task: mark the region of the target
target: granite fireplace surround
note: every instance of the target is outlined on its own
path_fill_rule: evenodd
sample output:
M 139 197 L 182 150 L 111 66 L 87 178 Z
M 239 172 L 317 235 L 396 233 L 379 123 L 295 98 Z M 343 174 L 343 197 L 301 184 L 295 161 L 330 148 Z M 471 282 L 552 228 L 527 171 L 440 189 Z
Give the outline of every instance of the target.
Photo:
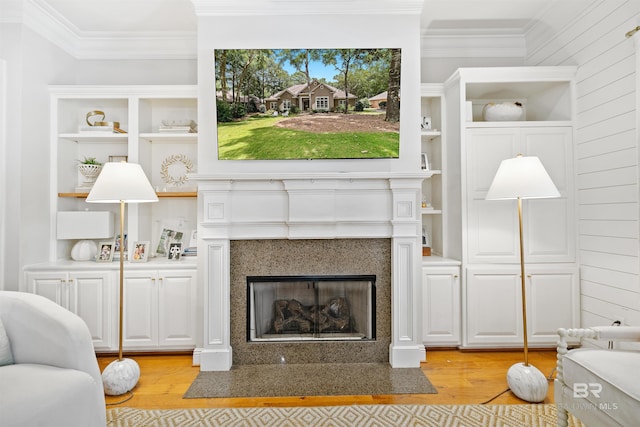
M 231 241 L 231 299 L 231 345 L 233 349 L 233 364 L 243 365 L 247 364 L 308 363 L 372 363 L 388 361 L 391 332 L 391 295 L 391 274 L 390 270 L 391 246 L 389 239 L 334 239 L 330 240 L 263 240 Z M 376 276 L 376 339 L 372 341 L 273 342 L 247 342 L 247 296 L 246 276 L 318 275 L 350 274 L 359 275 L 372 274 Z
M 421 334 L 421 221 L 419 207 L 422 175 L 408 173 L 340 172 L 307 174 L 297 173 L 268 174 L 200 175 L 194 178 L 198 181 L 198 263 L 203 319 L 203 342 L 194 353 L 194 364 L 200 365 L 201 371 L 227 371 L 234 364 L 389 362 L 393 368 L 419 367 L 425 355 Z M 376 275 L 376 341 L 247 342 L 246 277 L 271 275 Z

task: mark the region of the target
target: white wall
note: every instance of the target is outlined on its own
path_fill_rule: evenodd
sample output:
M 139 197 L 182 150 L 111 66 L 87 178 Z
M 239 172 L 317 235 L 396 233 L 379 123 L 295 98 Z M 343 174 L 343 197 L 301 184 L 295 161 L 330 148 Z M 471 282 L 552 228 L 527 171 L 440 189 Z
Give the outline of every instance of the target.
M 582 318 L 583 326 L 608 325 L 620 316 L 629 324 L 640 325 L 639 237 L 638 139 L 636 95 L 636 61 L 633 40 L 625 38 L 625 33 L 640 23 L 640 2 L 636 0 L 591 0 L 578 3 L 569 1 L 558 2 L 542 17 L 546 24 L 533 26 L 528 33 L 527 65 L 577 65 L 576 131 L 574 144 L 577 175 L 579 240 L 578 244 L 581 269 Z M 573 20 L 567 26 L 563 16 L 574 16 Z
M 308 172 L 383 172 L 396 173 L 420 171 L 419 157 L 420 83 L 420 54 L 419 15 L 369 15 L 364 10 L 362 14 L 293 15 L 249 16 L 212 16 L 200 17 L 198 21 L 199 93 L 199 133 L 198 174 Z M 217 139 L 215 123 L 215 107 L 214 50 L 226 48 L 398 48 L 402 48 L 401 82 L 400 159 L 320 160 L 248 161 L 219 161 L 217 157 Z M 384 29 L 384 31 L 365 31 L 368 29 Z

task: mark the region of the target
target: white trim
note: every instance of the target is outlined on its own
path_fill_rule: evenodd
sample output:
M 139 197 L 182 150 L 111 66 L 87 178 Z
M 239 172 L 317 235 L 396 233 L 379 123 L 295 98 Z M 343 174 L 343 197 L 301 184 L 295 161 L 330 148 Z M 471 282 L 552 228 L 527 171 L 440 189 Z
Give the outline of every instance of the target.
M 295 0 L 272 0 L 268 1 L 260 0 L 192 0 L 194 7 L 197 16 L 231 16 L 256 15 L 269 16 L 326 14 L 337 15 L 382 15 L 421 14 L 424 0 L 307 0 L 303 1 Z
M 6 176 L 7 170 L 6 163 L 7 159 L 6 150 L 7 137 L 6 133 L 7 125 L 7 65 L 5 60 L 0 59 L 0 172 L 0 201 L 0 253 L 5 255 L 6 241 L 6 210 L 7 206 L 6 193 Z M 0 290 L 5 289 L 6 278 L 5 261 L 5 256 L 0 256 Z
M 314 105 L 314 109 L 326 109 L 328 110 L 330 106 L 329 105 L 329 97 L 327 96 L 317 96 L 315 99 Z M 321 100 L 326 101 L 326 105 L 322 106 L 319 106 L 318 101 Z
M 640 32 L 636 31 L 631 37 L 634 43 L 635 51 L 636 69 L 635 73 L 636 81 L 636 109 L 635 113 L 636 117 L 636 144 L 640 146 Z M 637 169 L 640 169 L 640 151 L 636 147 L 636 152 L 638 156 L 637 163 Z M 640 253 L 640 239 L 637 239 L 636 244 L 638 247 L 638 253 Z M 638 193 L 636 197 L 640 200 L 640 188 L 635 189 Z M 640 218 L 640 211 L 638 211 L 638 218 Z M 640 21 L 640 17 L 639 19 L 636 21 Z
M 24 0 L 22 10 L 18 7 L 11 8 L 9 18 L 3 18 L 0 22 L 8 22 L 21 23 L 77 59 L 195 59 L 197 55 L 197 31 L 156 31 L 136 32 L 84 31 L 79 29 L 45 2 L 38 0 Z

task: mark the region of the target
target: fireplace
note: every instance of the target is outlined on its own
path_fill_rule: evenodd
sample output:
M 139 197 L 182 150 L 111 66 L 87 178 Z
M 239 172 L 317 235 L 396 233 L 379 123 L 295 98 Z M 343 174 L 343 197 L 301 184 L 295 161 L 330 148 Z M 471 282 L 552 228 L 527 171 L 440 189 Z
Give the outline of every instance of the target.
M 247 340 L 251 342 L 276 341 L 344 341 L 375 340 L 375 275 L 339 275 L 336 276 L 247 276 Z
M 202 280 L 203 344 L 194 353 L 194 361 L 203 371 L 231 369 L 232 364 L 329 363 L 377 363 L 387 361 L 394 367 L 418 367 L 425 354 L 421 338 L 421 315 L 419 310 L 421 290 L 419 196 L 423 175 L 361 172 L 306 173 L 200 175 L 198 185 L 199 222 L 198 227 L 199 276 Z M 247 341 L 247 324 L 256 323 L 248 315 L 247 277 L 286 276 L 332 276 L 336 275 L 375 275 L 375 286 L 371 288 L 373 302 L 370 309 L 376 315 L 370 326 L 358 331 L 365 337 L 345 335 L 319 338 L 321 333 L 310 339 L 298 331 L 283 340 Z M 355 297 L 347 295 L 351 309 Z M 359 327 L 363 321 L 358 317 L 354 321 Z

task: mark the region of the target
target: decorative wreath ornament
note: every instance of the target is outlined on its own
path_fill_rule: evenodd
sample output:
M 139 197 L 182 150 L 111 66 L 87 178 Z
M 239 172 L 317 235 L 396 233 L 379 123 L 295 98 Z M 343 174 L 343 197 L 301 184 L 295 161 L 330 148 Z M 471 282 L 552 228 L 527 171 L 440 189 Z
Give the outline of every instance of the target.
M 187 156 L 183 154 L 178 154 L 167 157 L 163 162 L 161 168 L 160 175 L 163 181 L 170 185 L 180 186 L 186 183 L 188 179 L 186 174 L 193 172 L 193 164 Z M 175 173 L 176 165 L 182 165 L 181 173 Z M 173 175 L 171 172 L 173 170 Z

